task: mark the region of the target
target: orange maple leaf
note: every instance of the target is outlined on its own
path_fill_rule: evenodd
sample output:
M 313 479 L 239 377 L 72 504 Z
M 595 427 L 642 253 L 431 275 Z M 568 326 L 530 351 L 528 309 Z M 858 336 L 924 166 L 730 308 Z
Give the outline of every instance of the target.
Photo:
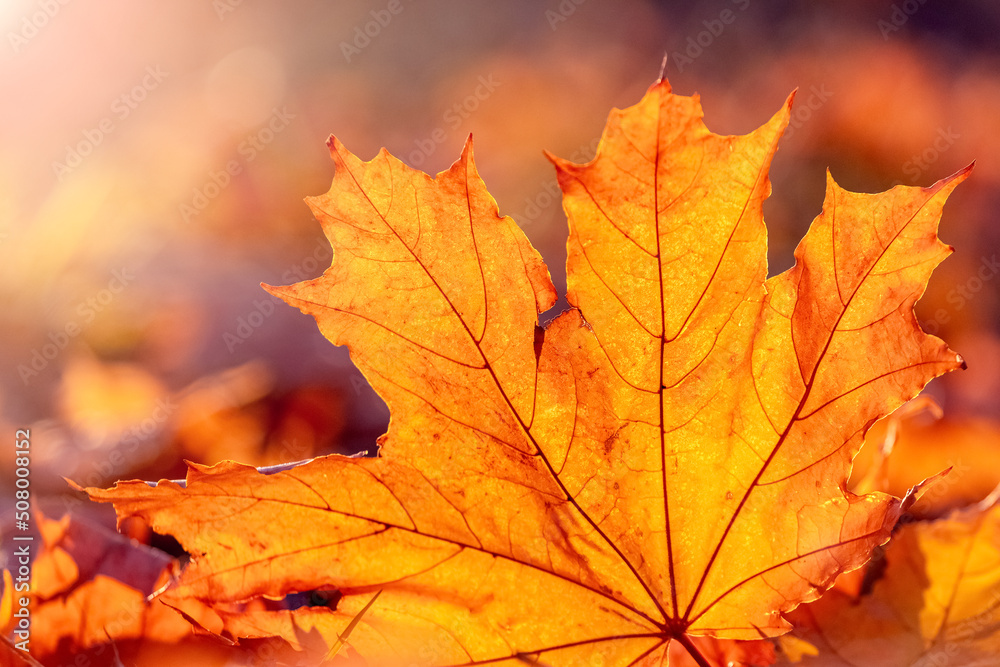
M 997 494 L 981 503 L 934 521 L 910 523 L 901 528 L 885 550 L 885 575 L 873 584 L 871 593 L 859 599 L 834 589 L 817 602 L 798 608 L 790 615 L 797 628 L 780 639 L 787 655 L 780 664 L 798 664 L 802 667 L 853 667 L 857 665 L 995 665 L 1000 654 L 1000 511 Z
M 73 656 L 88 653 L 109 665 L 117 643 L 140 640 L 148 642 L 168 644 L 191 638 L 192 626 L 175 612 L 157 601 L 148 602 L 147 597 L 176 565 L 174 559 L 156 550 L 136 544 L 112 531 L 66 515 L 60 520 L 50 520 L 38 513 L 36 524 L 41 534 L 42 549 L 32 563 L 31 581 L 27 591 L 17 592 L 11 585 L 10 573 L 4 571 L 5 583 L 0 608 L 7 609 L 11 598 L 25 596 L 30 600 L 29 646 L 31 657 L 55 663 L 73 662 Z
M 375 664 L 660 664 L 676 639 L 699 665 L 709 665 L 691 636 L 754 640 L 788 631 L 781 614 L 822 594 L 839 573 L 859 567 L 891 535 L 902 501 L 881 492 L 858 496 L 845 490 L 851 462 L 869 425 L 915 395 L 933 377 L 963 365 L 960 357 L 918 327 L 912 309 L 933 269 L 950 251 L 935 236 L 942 205 L 968 169 L 929 188 L 897 187 L 883 194 L 847 193 L 829 178 L 824 209 L 797 250 L 793 269 L 766 280 L 766 234 L 760 209 L 770 190 L 767 170 L 789 116 L 791 98 L 767 124 L 746 136 L 717 136 L 705 127 L 698 98 L 677 96 L 660 80 L 635 107 L 612 113 L 594 161 L 580 166 L 554 158 L 570 224 L 568 309 L 542 329 L 537 320 L 557 299 L 545 265 L 511 218 L 502 217 L 475 169 L 470 139 L 459 161 L 433 179 L 383 152 L 364 163 L 330 138 L 336 174 L 329 193 L 308 200 L 334 249 L 333 265 L 319 279 L 267 290 L 314 317 L 326 338 L 351 350 L 352 359 L 390 408 L 392 418 L 378 458 L 327 457 L 269 475 L 236 463 L 189 467 L 186 484 L 127 482 L 89 494 L 176 537 L 194 558 L 163 600 L 194 598 L 211 605 L 326 587 L 340 591 L 338 605 L 254 616 L 254 635 L 280 634 L 304 647 L 318 635 L 332 649 L 351 626 L 348 644 Z M 248 622 L 224 618 L 229 631 Z M 381 596 L 357 621 L 375 592 Z
M 150 593 L 166 585 L 177 566 L 176 560 L 160 551 L 135 542 L 104 527 L 66 514 L 60 521 L 47 519 L 39 513 L 35 523 L 41 534 L 41 549 L 32 563 L 30 587 L 15 591 L 11 572 L 3 570 L 4 587 L 0 596 L 0 627 L 5 640 L 0 646 L 0 665 L 100 665 L 142 667 L 150 666 L 167 667 L 196 664 L 200 667 L 234 664 L 264 664 L 301 665 L 295 658 L 301 656 L 283 639 L 239 645 L 218 638 L 225 630 L 219 614 L 233 612 L 217 604 L 211 609 L 194 599 L 181 600 L 174 608 L 163 604 L 163 598 L 148 599 Z M 11 635 L 12 628 L 24 629 L 21 618 L 12 616 L 15 598 L 29 598 L 28 635 Z M 253 609 L 243 615 L 252 618 Z

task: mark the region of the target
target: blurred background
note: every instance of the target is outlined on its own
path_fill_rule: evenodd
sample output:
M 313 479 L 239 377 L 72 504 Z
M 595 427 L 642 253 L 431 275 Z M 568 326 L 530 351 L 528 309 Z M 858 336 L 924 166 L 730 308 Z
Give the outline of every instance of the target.
M 797 87 L 796 107 L 772 169 L 773 194 L 766 205 L 772 274 L 789 268 L 795 245 L 821 207 L 827 167 L 845 188 L 875 193 L 896 184 L 928 185 L 977 160 L 975 172 L 946 205 L 940 236 L 957 251 L 938 269 L 917 311 L 927 330 L 946 339 L 968 362 L 969 370 L 934 381 L 929 389 L 950 420 L 1000 419 L 1000 357 L 996 212 L 1000 201 L 1000 5 L 990 0 L 842 0 L 838 2 L 531 0 L 485 3 L 397 0 L 265 3 L 236 0 L 176 0 L 166 3 L 5 0 L 1 5 L 0 102 L 0 432 L 31 428 L 33 488 L 41 508 L 55 517 L 67 510 L 111 516 L 68 492 L 63 476 L 87 485 L 108 485 L 121 478 L 183 477 L 183 458 L 208 464 L 229 458 L 259 466 L 372 448 L 388 421 L 388 412 L 342 351 L 324 340 L 311 319 L 267 296 L 258 283 L 287 284 L 322 274 L 332 254 L 302 198 L 327 191 L 334 171 L 324 141 L 333 132 L 355 153 L 368 160 L 383 146 L 409 164 L 433 174 L 450 166 L 472 132 L 480 171 L 503 213 L 514 217 L 546 259 L 557 286 L 564 290 L 565 221 L 547 151 L 581 162 L 591 158 L 610 108 L 634 105 L 656 78 L 666 52 L 666 76 L 679 94 L 701 94 L 709 128 L 720 134 L 745 134 L 765 122 Z M 0 469 L 7 489 L 14 459 L 7 451 Z

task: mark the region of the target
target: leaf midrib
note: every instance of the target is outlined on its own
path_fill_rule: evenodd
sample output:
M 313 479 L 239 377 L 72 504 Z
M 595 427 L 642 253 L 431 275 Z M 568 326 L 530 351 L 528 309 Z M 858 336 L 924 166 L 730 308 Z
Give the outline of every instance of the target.
M 667 614 L 645 580 L 621 550 L 597 524 L 591 516 L 579 504 L 563 483 L 551 462 L 532 434 L 505 391 L 481 346 L 447 294 L 427 267 L 387 220 L 371 200 L 356 176 L 346 163 L 342 163 L 346 171 L 374 212 L 393 233 L 401 244 L 411 255 L 414 261 L 438 290 L 475 347 L 483 362 L 484 369 L 488 371 L 498 391 L 525 437 L 532 445 L 551 476 L 566 498 L 579 514 L 612 550 L 625 565 L 659 611 L 665 622 Z M 464 158 L 465 175 L 464 182 L 471 237 L 475 240 L 475 228 L 473 224 L 469 188 L 469 166 L 472 158 Z M 615 602 L 632 611 L 656 627 L 663 628 L 663 623 L 655 620 L 631 604 L 612 598 Z M 482 267 L 477 251 L 476 259 L 482 275 Z M 537 365 L 535 371 L 535 394 L 537 394 Z M 489 301 L 484 291 L 484 306 Z M 528 564 L 510 557 L 513 561 L 527 565 Z M 558 576 L 563 576 L 547 570 L 542 570 Z M 484 332 L 487 324 L 484 316 Z M 582 586 L 582 582 L 574 582 Z

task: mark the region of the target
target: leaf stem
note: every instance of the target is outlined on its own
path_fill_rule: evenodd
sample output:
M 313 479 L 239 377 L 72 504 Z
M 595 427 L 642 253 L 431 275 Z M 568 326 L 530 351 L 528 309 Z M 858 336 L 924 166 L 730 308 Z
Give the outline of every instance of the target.
M 701 667 L 712 667 L 712 666 L 686 634 L 680 634 L 675 637 L 687 651 L 693 660 Z

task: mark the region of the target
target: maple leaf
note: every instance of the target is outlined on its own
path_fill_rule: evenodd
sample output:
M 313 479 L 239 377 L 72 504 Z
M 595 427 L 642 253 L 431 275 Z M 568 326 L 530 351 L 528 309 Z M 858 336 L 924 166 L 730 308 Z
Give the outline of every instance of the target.
M 941 520 L 904 524 L 886 548 L 884 576 L 873 584 L 871 593 L 859 599 L 834 589 L 818 601 L 796 609 L 791 616 L 797 626 L 793 633 L 780 638 L 788 656 L 780 664 L 797 664 L 803 667 L 853 667 L 857 665 L 924 666 L 951 664 L 967 666 L 996 665 L 1000 649 L 1000 509 L 994 497 Z
M 12 586 L 5 585 L 0 608 L 8 609 L 12 597 L 26 595 L 30 600 L 31 653 L 34 657 L 51 661 L 72 660 L 72 656 L 97 647 L 99 652 L 108 643 L 140 639 L 155 642 L 173 643 L 191 636 L 191 626 L 173 611 L 156 601 L 148 604 L 146 597 L 175 565 L 174 559 L 150 548 L 138 545 L 110 530 L 66 515 L 60 520 L 47 519 L 39 513 L 35 520 L 41 534 L 42 549 L 33 562 L 31 583 L 27 592 L 16 593 Z M 4 570 L 5 583 L 10 584 L 10 574 Z
M 30 601 L 30 655 L 9 641 L 0 645 L 0 665 L 70 665 L 129 665 L 133 667 L 187 665 L 263 664 L 268 657 L 277 664 L 296 665 L 296 652 L 283 640 L 237 647 L 207 633 L 221 634 L 224 629 L 219 615 L 223 608 L 210 608 L 191 598 L 171 609 L 159 598 L 149 599 L 148 595 L 166 584 L 177 565 L 175 559 L 155 549 L 140 544 L 102 526 L 66 514 L 61 520 L 50 520 L 38 513 L 35 524 L 41 534 L 41 549 L 33 560 L 30 586 L 26 591 L 15 591 L 11 572 L 3 570 L 4 587 L 0 599 L 0 626 L 6 636 L 19 620 L 12 615 L 15 599 L 26 595 Z M 14 636 L 19 645 L 24 637 Z
M 280 634 L 305 648 L 318 635 L 331 650 L 350 626 L 349 645 L 375 664 L 658 664 L 676 639 L 699 665 L 709 665 L 691 636 L 754 640 L 788 631 L 780 614 L 821 595 L 839 573 L 858 567 L 887 539 L 900 514 L 901 500 L 886 494 L 855 495 L 845 490 L 851 462 L 869 425 L 918 393 L 928 380 L 963 363 L 943 342 L 919 330 L 912 309 L 933 269 L 950 251 L 935 236 L 942 205 L 969 169 L 927 188 L 898 186 L 882 194 L 847 193 L 828 176 L 825 206 L 798 249 L 794 268 L 768 280 L 762 205 L 770 190 L 767 170 L 789 116 L 791 98 L 767 124 L 746 136 L 718 136 L 705 127 L 698 98 L 677 96 L 660 80 L 635 107 L 612 113 L 594 161 L 582 166 L 554 159 L 569 221 L 568 309 L 542 329 L 537 319 L 557 298 L 543 261 L 511 219 L 502 217 L 475 169 L 470 139 L 459 161 L 433 179 L 385 153 L 363 163 L 333 137 L 328 144 L 337 170 L 329 193 L 307 199 L 335 251 L 332 265 L 319 279 L 267 290 L 311 315 L 331 342 L 344 346 L 392 412 L 378 458 L 327 457 L 269 475 L 231 461 L 208 467 L 190 464 L 186 482 L 122 482 L 110 490 L 86 489 L 93 499 L 113 502 L 119 517 L 140 516 L 159 532 L 176 536 L 193 560 L 162 598 L 166 602 L 195 598 L 208 606 L 320 588 L 339 590 L 337 605 L 225 619 L 228 631 Z

